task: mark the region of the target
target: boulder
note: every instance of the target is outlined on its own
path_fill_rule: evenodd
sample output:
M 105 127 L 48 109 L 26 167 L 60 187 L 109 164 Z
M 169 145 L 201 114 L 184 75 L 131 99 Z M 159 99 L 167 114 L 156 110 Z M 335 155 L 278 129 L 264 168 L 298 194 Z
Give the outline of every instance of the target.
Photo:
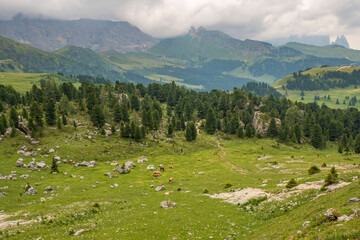
M 324 214 L 325 217 L 330 221 L 336 221 L 340 215 L 340 213 L 336 210 L 331 208 L 327 210 Z
M 123 165 L 119 165 L 116 170 L 117 171 L 121 174 L 126 174 L 130 172 L 130 169 L 126 167 L 124 166 L 126 165 L 121 164 Z
M 109 164 L 112 166 L 116 166 L 120 165 L 116 162 L 114 161 Z
M 53 149 L 49 149 L 48 153 L 54 153 L 56 151 Z
M 204 172 L 200 172 L 197 174 L 201 175 L 205 175 L 205 173 Z
M 112 131 L 109 130 L 105 130 L 105 136 L 109 136 L 113 134 Z
M 23 165 L 23 160 L 24 159 L 20 158 L 16 161 L 16 166 L 19 167 L 23 167 L 24 163 Z
M 90 161 L 90 162 L 88 166 L 89 167 L 94 167 L 96 165 L 96 161 Z
M 28 195 L 33 195 L 37 194 L 37 190 L 32 187 L 31 187 L 24 193 Z
M 166 190 L 166 187 L 163 185 L 161 185 L 157 187 L 156 186 L 155 191 L 162 191 Z
M 141 157 L 141 158 L 137 160 L 137 163 L 143 163 L 149 160 L 144 156 Z
M 41 142 L 37 140 L 31 140 L 30 144 L 31 143 L 33 145 L 39 144 Z
M 77 164 L 79 166 L 83 166 L 87 167 L 91 164 L 89 162 L 85 161 L 82 162 Z
M 134 168 L 135 167 L 135 163 L 131 161 L 127 161 L 125 164 L 125 168 Z
M 61 158 L 59 156 L 55 156 L 54 159 L 56 161 L 61 161 Z
M 156 170 L 156 167 L 153 165 L 148 165 L 147 168 L 147 170 Z
M 53 190 L 54 189 L 50 186 L 48 186 L 44 188 L 45 191 L 49 191 L 48 192 Z
M 19 122 L 18 125 L 18 129 L 24 133 L 29 136 L 31 135 L 31 133 L 30 129 L 26 126 L 24 122 Z
M 173 208 L 177 206 L 178 205 L 174 202 L 168 201 L 162 201 L 160 204 L 161 208 L 165 208 L 165 209 L 169 208 Z
M 360 199 L 356 197 L 352 198 L 351 197 L 348 201 L 348 203 L 356 203 L 360 201 Z
M 40 162 L 36 162 L 36 167 L 39 168 L 44 168 L 48 166 L 42 161 Z
M 267 134 L 268 126 L 269 128 L 270 119 L 266 120 L 264 118 L 264 113 L 259 112 L 255 112 L 254 115 L 252 122 L 252 124 L 256 132 L 260 133 L 261 136 L 265 136 Z M 277 118 L 275 118 L 276 124 L 279 127 L 281 124 L 281 120 Z

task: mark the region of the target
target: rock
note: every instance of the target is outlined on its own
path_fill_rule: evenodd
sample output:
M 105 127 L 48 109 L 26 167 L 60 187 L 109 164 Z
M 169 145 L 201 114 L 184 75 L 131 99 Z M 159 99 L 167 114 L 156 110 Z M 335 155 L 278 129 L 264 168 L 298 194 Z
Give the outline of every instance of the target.
M 109 130 L 105 130 L 105 136 L 109 136 L 113 134 L 112 131 Z
M 259 112 L 255 112 L 254 115 L 252 122 L 254 127 L 255 131 L 256 132 L 260 133 L 261 136 L 265 136 L 267 132 L 269 126 L 270 120 L 266 121 L 265 121 L 263 117 L 264 113 Z M 281 124 L 281 120 L 277 118 L 275 118 L 276 124 L 278 128 Z
M 22 161 L 24 160 L 21 158 L 19 158 L 16 162 L 16 167 L 23 167 L 24 165 Z
M 48 153 L 54 153 L 56 151 L 53 149 L 49 149 Z
M 37 140 L 32 140 L 30 143 L 33 145 L 39 144 L 41 142 Z
M 78 166 L 84 166 L 88 167 L 90 164 L 90 163 L 86 161 L 82 161 L 84 162 L 78 163 Z
M 56 149 L 59 149 L 60 147 L 61 146 L 56 146 Z
M 149 165 L 148 167 L 147 165 L 147 170 L 156 170 L 156 167 L 153 165 Z
M 197 174 L 201 175 L 205 175 L 205 173 L 204 172 L 200 172 Z
M 348 201 L 348 203 L 356 203 L 360 201 L 360 199 L 356 197 L 352 198 L 351 197 Z
M 18 129 L 24 133 L 28 136 L 32 135 L 31 134 L 31 133 L 30 129 L 26 126 L 24 122 L 19 122 L 18 125 Z
M 33 195 L 37 194 L 37 190 L 32 187 L 31 187 L 24 193 L 28 195 Z
M 324 214 L 324 215 L 328 220 L 332 221 L 336 221 L 340 215 L 338 211 L 334 209 L 331 208 L 327 210 Z
M 5 133 L 5 135 L 11 135 L 12 131 L 12 128 L 10 127 L 8 128 L 7 129 Z
M 125 168 L 134 168 L 135 167 L 135 163 L 131 161 L 127 161 L 125 164 Z
M 42 161 L 43 162 L 37 162 L 36 165 L 37 168 L 44 168 L 48 166 Z
M 17 151 L 18 154 L 22 156 L 23 154 L 24 156 L 25 151 L 24 150 L 21 150 Z
M 116 183 L 112 186 L 116 187 L 120 186 Z
M 352 217 L 345 215 L 341 215 L 343 216 L 339 216 L 337 220 L 340 221 L 350 221 L 348 220 L 352 219 Z
M 89 167 L 94 167 L 96 165 L 96 161 L 90 161 L 90 162 L 88 166 Z
M 137 160 L 137 163 L 143 163 L 149 160 L 144 156 L 141 157 L 141 158 Z
M 116 162 L 114 161 L 109 164 L 112 166 L 116 166 L 120 165 Z
M 155 186 L 153 185 L 148 186 L 151 188 L 155 188 Z
M 110 172 L 106 172 L 105 174 L 104 172 L 104 176 L 111 176 L 111 173 Z
M 303 228 L 306 228 L 310 223 L 310 221 L 306 221 L 302 224 Z
M 61 158 L 59 156 L 55 156 L 54 159 L 56 161 L 61 161 Z
M 126 174 L 130 172 L 130 169 L 125 167 L 125 165 L 121 164 L 123 165 L 119 165 L 116 170 L 117 171 L 121 174 Z
M 177 206 L 178 205 L 174 202 L 168 201 L 162 201 L 160 204 L 161 208 L 165 208 L 165 209 L 169 208 L 173 208 Z
M 54 189 L 50 186 L 48 186 L 43 189 L 46 191 L 52 191 Z
M 2 198 L 6 196 L 2 194 L 4 193 L 0 193 L 0 198 Z
M 166 190 L 166 187 L 163 185 L 158 186 L 156 189 L 155 187 L 155 191 L 162 191 Z
M 25 153 L 28 149 L 25 145 L 21 147 L 20 150 L 24 151 Z
M 85 229 L 81 229 L 77 231 L 74 233 L 74 236 L 77 236 L 81 234 L 87 230 Z

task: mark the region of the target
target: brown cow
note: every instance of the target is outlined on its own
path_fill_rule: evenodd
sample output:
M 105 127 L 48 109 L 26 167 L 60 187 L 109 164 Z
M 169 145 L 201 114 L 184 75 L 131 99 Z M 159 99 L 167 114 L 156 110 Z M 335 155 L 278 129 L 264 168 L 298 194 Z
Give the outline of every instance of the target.
M 198 157 L 197 161 L 201 161 L 200 157 L 199 159 Z
M 152 152 L 150 152 L 150 156 L 153 156 L 155 154 Z
M 160 171 L 165 171 L 165 169 L 163 165 L 161 164 L 159 165 Z
M 158 177 L 162 174 L 158 171 L 155 171 L 152 175 L 154 178 Z
M 169 183 L 172 182 L 173 182 L 174 178 L 170 178 L 168 181 Z
M 169 167 L 171 170 L 173 168 L 171 164 Z

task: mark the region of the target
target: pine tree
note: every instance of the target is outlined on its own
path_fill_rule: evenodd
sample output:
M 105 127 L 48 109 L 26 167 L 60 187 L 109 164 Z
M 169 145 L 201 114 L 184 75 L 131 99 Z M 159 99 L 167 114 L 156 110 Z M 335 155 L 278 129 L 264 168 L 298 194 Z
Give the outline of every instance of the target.
M 141 131 L 139 127 L 137 126 L 136 125 L 134 132 L 134 139 L 137 141 L 139 141 L 142 137 Z
M 62 119 L 59 117 L 58 116 L 57 123 L 57 127 L 58 129 L 62 129 Z
M 212 135 L 213 134 L 214 134 L 216 127 L 216 120 L 215 115 L 213 109 L 209 108 L 207 114 L 206 120 L 206 124 L 205 128 L 207 133 Z
M 196 128 L 193 122 L 188 122 L 185 132 L 185 136 L 187 141 L 191 141 L 196 139 L 197 133 Z
M 28 119 L 28 114 L 26 109 L 24 107 L 22 111 L 22 116 L 26 119 Z
M 10 110 L 10 122 L 11 126 L 17 128 L 18 126 L 19 121 L 17 112 L 13 106 Z
M 168 135 L 171 136 L 172 136 L 173 132 L 173 126 L 174 125 L 170 124 L 168 126 Z
M 244 136 L 244 132 L 242 126 L 239 126 L 237 131 L 237 135 L 239 138 L 243 138 Z
M 91 118 L 91 120 L 99 129 L 103 127 L 105 123 L 105 117 L 103 112 L 100 106 L 101 105 L 97 105 L 93 106 L 90 118 Z
M 270 137 L 275 137 L 279 134 L 278 133 L 276 122 L 274 118 L 273 117 L 270 121 L 269 126 L 267 131 L 267 135 Z
M 77 126 L 76 121 L 74 119 L 73 124 L 73 125 L 76 130 Z
M 250 124 L 247 124 L 245 128 L 245 136 L 249 138 L 250 138 L 254 135 L 253 128 Z
M 45 115 L 46 123 L 49 125 L 54 125 L 56 120 L 56 115 L 55 100 L 51 98 L 46 104 L 45 107 Z
M 30 116 L 33 120 L 36 125 L 36 129 L 43 126 L 43 112 L 40 106 L 37 102 L 33 101 L 30 106 Z
M 337 106 L 339 103 L 339 99 L 337 99 L 336 102 Z
M 55 157 L 52 162 L 51 169 L 51 173 L 55 172 L 58 173 L 59 172 L 57 163 L 56 162 Z
M 359 154 L 360 152 L 360 134 L 358 134 L 355 139 L 354 149 L 355 153 Z
M 296 143 L 300 143 L 301 141 L 301 137 L 302 137 L 300 125 L 298 123 L 296 124 L 295 125 L 294 130 L 294 134 L 296 138 Z
M 131 108 L 132 109 L 136 111 L 139 111 L 140 109 L 140 103 L 139 98 L 135 95 L 134 94 L 130 96 L 130 100 Z
M 338 174 L 335 168 L 336 167 L 332 167 L 329 173 L 325 179 L 325 183 L 324 184 L 325 186 L 329 186 L 330 185 L 338 182 Z
M 311 137 L 310 141 L 312 146 L 318 149 L 322 146 L 323 139 L 322 138 L 322 130 L 319 124 L 315 124 L 313 127 L 311 135 Z
M 67 124 L 67 119 L 65 114 L 63 114 L 62 117 L 62 123 L 65 127 Z
M 116 103 L 114 106 L 113 110 L 114 120 L 115 122 L 119 123 L 122 119 L 121 113 L 120 104 Z

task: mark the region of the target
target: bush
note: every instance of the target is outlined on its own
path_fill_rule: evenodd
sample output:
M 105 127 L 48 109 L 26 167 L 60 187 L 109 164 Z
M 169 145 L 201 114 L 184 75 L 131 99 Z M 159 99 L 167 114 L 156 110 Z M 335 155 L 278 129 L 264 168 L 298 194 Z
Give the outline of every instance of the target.
M 229 188 L 233 186 L 231 183 L 225 183 L 224 188 Z
M 325 186 L 329 186 L 330 185 L 338 182 L 338 174 L 335 168 L 336 167 L 332 167 L 329 173 L 325 179 L 325 183 L 324 184 Z
M 205 194 L 209 192 L 207 189 L 204 189 L 203 193 Z
M 298 185 L 297 181 L 293 178 L 286 184 L 286 188 L 293 188 L 297 186 Z
M 100 205 L 97 203 L 96 202 L 93 206 L 93 207 L 98 208 L 100 208 Z
M 321 166 L 322 167 L 326 167 L 327 166 L 325 162 L 323 162 Z
M 317 166 L 313 165 L 315 166 L 311 166 L 308 171 L 309 175 L 315 174 L 320 172 L 320 170 Z

